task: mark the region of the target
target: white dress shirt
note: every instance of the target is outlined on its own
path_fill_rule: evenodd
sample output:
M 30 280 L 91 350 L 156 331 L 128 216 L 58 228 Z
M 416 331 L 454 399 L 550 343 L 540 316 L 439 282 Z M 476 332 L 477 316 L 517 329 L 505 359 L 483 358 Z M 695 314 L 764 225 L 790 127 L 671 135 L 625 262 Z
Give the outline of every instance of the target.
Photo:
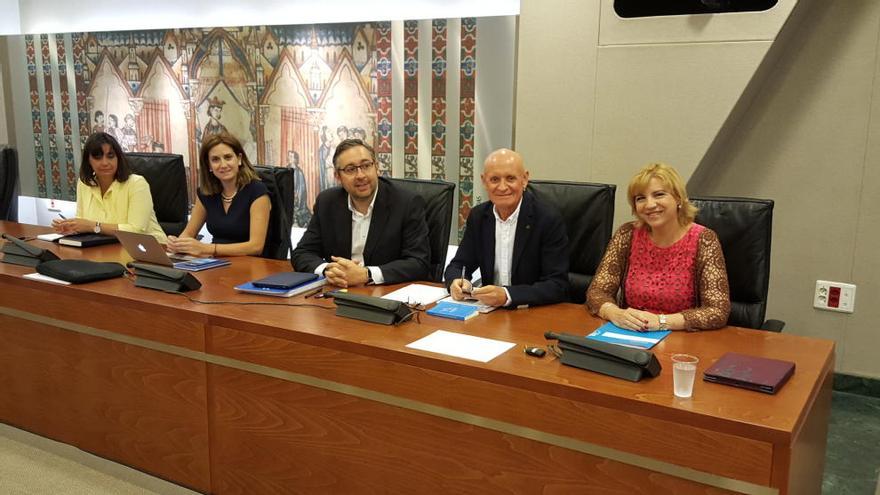
M 351 260 L 363 264 L 364 260 L 363 254 L 369 232 L 374 206 L 378 192 L 378 187 L 377 187 L 370 204 L 365 214 L 358 211 L 355 207 L 349 194 L 347 204 L 352 216 L 352 222 L 351 226 L 352 232 L 351 238 L 352 244 Z M 374 284 L 380 284 L 384 283 L 384 277 L 381 270 L 378 266 L 368 266 Z M 322 275 L 329 263 L 325 262 L 320 265 L 315 269 L 315 274 Z
M 507 219 L 502 220 L 499 215 L 497 209 L 493 205 L 493 212 L 495 219 L 495 254 L 494 275 L 495 285 L 503 287 L 505 291 L 507 298 L 505 306 L 510 305 L 512 301 L 506 286 L 511 285 L 511 275 L 513 250 L 519 213 L 522 202 L 522 198 L 512 214 Z

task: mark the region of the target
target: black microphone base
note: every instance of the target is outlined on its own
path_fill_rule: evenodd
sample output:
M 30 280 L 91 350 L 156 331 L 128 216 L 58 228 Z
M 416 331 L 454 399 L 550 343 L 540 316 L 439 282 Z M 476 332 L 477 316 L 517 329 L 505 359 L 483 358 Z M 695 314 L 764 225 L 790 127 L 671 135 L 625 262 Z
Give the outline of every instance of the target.
M 8 253 L 5 253 L 1 261 L 4 263 L 6 263 L 30 267 L 35 267 L 39 265 L 42 261 L 41 259 L 33 257 L 17 255 Z

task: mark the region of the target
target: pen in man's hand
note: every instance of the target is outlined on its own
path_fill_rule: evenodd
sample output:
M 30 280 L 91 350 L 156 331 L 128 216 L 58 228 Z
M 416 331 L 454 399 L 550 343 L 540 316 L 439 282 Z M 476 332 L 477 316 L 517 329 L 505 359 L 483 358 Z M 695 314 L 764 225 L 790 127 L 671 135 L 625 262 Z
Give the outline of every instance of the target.
M 67 218 L 62 214 L 60 213 L 58 214 L 61 219 L 67 220 Z
M 473 288 L 471 283 L 469 288 L 465 289 L 465 282 L 470 282 L 465 279 L 466 271 L 466 269 L 464 265 L 462 267 L 461 279 L 462 279 L 461 289 L 464 294 L 466 294 L 471 295 L 472 293 Z

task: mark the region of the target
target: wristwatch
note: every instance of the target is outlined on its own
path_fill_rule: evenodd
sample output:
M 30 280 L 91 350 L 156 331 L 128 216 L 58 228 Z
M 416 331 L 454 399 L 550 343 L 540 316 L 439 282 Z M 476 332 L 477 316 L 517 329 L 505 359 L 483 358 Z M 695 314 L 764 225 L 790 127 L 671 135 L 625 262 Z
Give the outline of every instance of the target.
M 101 233 L 101 226 L 100 222 L 96 222 L 95 225 L 94 229 L 94 233 L 99 234 Z
M 667 316 L 664 314 L 660 314 L 659 317 L 659 330 L 664 331 L 668 329 Z
M 367 280 L 366 285 L 370 285 L 374 284 L 373 276 L 372 275 L 372 271 L 367 267 L 365 267 L 367 271 Z

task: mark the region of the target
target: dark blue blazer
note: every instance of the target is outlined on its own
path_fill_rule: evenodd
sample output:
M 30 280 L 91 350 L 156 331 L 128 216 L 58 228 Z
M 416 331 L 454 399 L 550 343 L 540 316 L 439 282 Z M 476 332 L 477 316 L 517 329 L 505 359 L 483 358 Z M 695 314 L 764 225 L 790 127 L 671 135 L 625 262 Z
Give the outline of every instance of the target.
M 550 304 L 568 300 L 568 279 L 569 263 L 568 238 L 562 217 L 554 207 L 538 200 L 531 191 L 526 190 L 521 204 L 514 241 L 511 274 L 511 285 L 506 287 L 510 295 L 512 306 Z M 476 269 L 480 268 L 483 286 L 494 285 L 495 243 L 495 220 L 492 202 L 485 202 L 473 208 L 467 220 L 464 236 L 455 256 L 446 269 L 445 276 L 447 289 L 454 279 L 461 278 L 462 266 L 468 279 Z
M 364 265 L 380 267 L 386 284 L 428 279 L 429 257 L 428 230 L 425 217 L 425 204 L 422 198 L 396 187 L 385 178 L 379 177 L 377 194 L 364 251 Z M 294 270 L 302 272 L 313 272 L 320 264 L 331 261 L 331 255 L 351 259 L 352 243 L 351 236 L 352 214 L 348 207 L 348 193 L 341 187 L 337 186 L 321 192 L 316 199 L 314 213 L 302 238 L 292 253 L 291 260 Z

